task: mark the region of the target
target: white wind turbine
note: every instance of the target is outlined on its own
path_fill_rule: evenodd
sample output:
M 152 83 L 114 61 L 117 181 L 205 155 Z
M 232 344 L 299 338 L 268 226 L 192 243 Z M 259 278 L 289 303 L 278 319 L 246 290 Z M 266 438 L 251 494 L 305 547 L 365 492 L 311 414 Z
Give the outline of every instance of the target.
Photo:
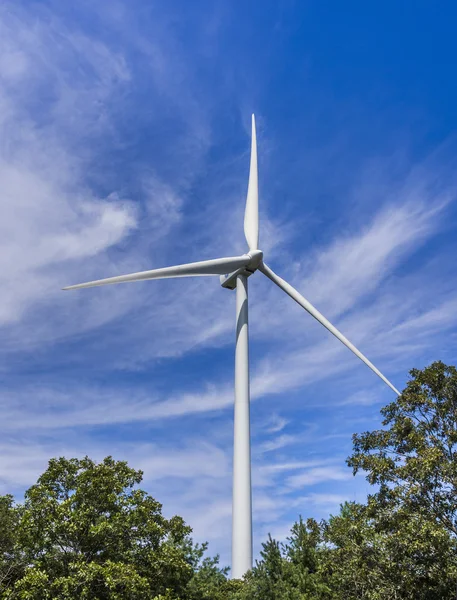
M 250 405 L 248 339 L 248 277 L 258 269 L 301 306 L 358 357 L 398 395 L 401 394 L 376 367 L 335 327 L 307 300 L 294 288 L 274 272 L 263 260 L 263 252 L 258 248 L 259 232 L 257 151 L 255 119 L 252 114 L 252 136 L 249 180 L 244 222 L 244 229 L 249 251 L 241 256 L 214 259 L 113 277 L 66 287 L 65 290 L 86 288 L 104 285 L 158 279 L 197 276 L 219 275 L 222 286 L 229 289 L 236 289 L 236 332 L 234 430 L 232 530 L 232 578 L 241 578 L 252 566 L 252 519 L 251 486 L 250 425 Z

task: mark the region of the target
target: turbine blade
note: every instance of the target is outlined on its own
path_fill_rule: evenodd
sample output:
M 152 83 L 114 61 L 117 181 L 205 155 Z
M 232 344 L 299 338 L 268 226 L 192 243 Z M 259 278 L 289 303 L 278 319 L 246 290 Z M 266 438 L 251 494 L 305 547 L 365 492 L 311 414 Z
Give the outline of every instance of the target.
M 254 250 L 258 249 L 259 235 L 258 191 L 258 177 L 257 154 L 256 131 L 254 114 L 252 117 L 252 129 L 251 150 L 250 167 L 249 180 L 244 221 L 244 230 L 246 239 L 250 250 Z
M 319 322 L 348 348 L 391 388 L 398 396 L 400 393 L 393 385 L 359 350 L 334 326 L 307 300 L 294 288 L 283 279 L 273 272 L 268 266 L 263 263 L 258 268 L 272 281 L 285 292 Z
M 152 279 L 156 279 L 175 278 L 193 276 L 218 275 L 222 275 L 231 272 L 248 264 L 251 260 L 249 256 L 245 255 L 238 257 L 232 257 L 222 258 L 157 269 L 102 279 L 70 286 L 63 288 L 65 290 L 94 287 L 104 285 L 147 280 Z

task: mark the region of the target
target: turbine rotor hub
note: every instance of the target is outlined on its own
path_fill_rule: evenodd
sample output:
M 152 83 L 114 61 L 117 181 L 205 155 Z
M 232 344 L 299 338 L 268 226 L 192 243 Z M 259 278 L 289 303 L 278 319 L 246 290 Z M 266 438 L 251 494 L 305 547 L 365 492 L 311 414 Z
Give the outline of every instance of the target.
M 258 250 L 251 250 L 245 255 L 250 258 L 250 262 L 247 265 L 228 274 L 220 276 L 220 282 L 222 287 L 232 290 L 236 288 L 236 279 L 238 275 L 243 275 L 248 277 L 254 273 L 259 267 L 263 260 L 263 251 L 256 249 Z
M 245 268 L 249 271 L 254 272 L 257 270 L 263 259 L 263 253 L 262 251 L 257 249 L 258 250 L 250 250 L 247 254 L 250 258 L 251 260 Z

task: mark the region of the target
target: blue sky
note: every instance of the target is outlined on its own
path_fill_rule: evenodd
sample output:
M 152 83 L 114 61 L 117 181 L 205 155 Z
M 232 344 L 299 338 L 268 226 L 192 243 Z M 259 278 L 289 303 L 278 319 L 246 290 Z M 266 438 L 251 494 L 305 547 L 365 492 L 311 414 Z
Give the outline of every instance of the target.
M 331 2 L 135 2 L 3 2 L 0 8 L 0 247 L 2 290 L 0 297 L 0 403 L 0 493 L 20 493 L 35 480 L 51 456 L 113 456 L 145 471 L 144 487 L 164 504 L 165 515 L 180 514 L 194 527 L 195 539 L 210 541 L 210 551 L 229 564 L 230 544 L 234 323 L 235 295 L 221 288 L 216 277 L 160 281 L 63 293 L 62 286 L 102 277 L 244 252 L 243 219 L 249 162 L 251 112 L 257 115 L 260 181 L 261 245 L 272 268 L 293 284 L 353 341 L 401 390 L 411 369 L 438 359 L 455 365 L 457 324 L 456 250 L 456 140 L 457 112 L 455 5 L 445 2 L 439 11 L 426 2 L 345 3 Z M 362 477 L 354 478 L 344 462 L 351 449 L 351 434 L 378 426 L 380 407 L 393 400 L 393 392 L 291 300 L 258 273 L 250 279 L 251 311 L 252 414 L 255 552 L 268 532 L 283 539 L 297 515 L 325 517 L 345 499 L 363 500 L 369 488 Z

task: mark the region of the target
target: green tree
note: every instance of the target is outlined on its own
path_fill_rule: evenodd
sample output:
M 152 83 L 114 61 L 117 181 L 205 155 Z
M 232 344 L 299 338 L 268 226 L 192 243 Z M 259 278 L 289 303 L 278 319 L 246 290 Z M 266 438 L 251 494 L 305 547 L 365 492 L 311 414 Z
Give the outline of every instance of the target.
M 13 507 L 9 496 L 0 503 L 2 530 L 6 531 L 2 544 L 3 564 L 20 550 L 22 571 L 3 579 L 1 598 L 9 599 L 45 600 L 49 599 L 132 600 L 161 598 L 189 600 L 205 598 L 197 584 L 191 581 L 202 572 L 207 572 L 207 579 L 212 581 L 224 576 L 217 566 L 217 560 L 209 562 L 202 558 L 206 547 L 194 546 L 190 538 L 191 529 L 177 516 L 167 519 L 163 516 L 161 504 L 145 492 L 137 488 L 142 479 L 142 473 L 108 457 L 98 464 L 86 457 L 82 460 L 61 458 L 51 460 L 47 469 L 33 486 L 26 492 L 23 506 Z
M 323 600 L 329 597 L 329 589 L 322 578 L 322 561 L 325 550 L 323 543 L 322 526 L 313 519 L 305 520 L 300 516 L 298 521 L 292 526 L 291 533 L 283 547 L 283 552 L 286 560 L 291 566 L 290 570 L 289 581 L 292 586 L 300 591 L 302 599 L 318 599 Z
M 435 362 L 423 370 L 413 369 L 410 373 L 412 378 L 399 398 L 381 410 L 384 419 L 382 424 L 385 428 L 353 436 L 354 451 L 348 462 L 355 474 L 360 470 L 366 471 L 369 483 L 380 485 L 380 494 L 386 497 L 394 497 L 407 505 L 414 511 L 428 514 L 439 522 L 453 535 L 457 534 L 457 370 L 440 362 Z
M 290 535 L 285 543 L 280 544 L 269 536 L 267 541 L 263 545 L 260 560 L 256 561 L 256 565 L 246 577 L 246 584 L 241 593 L 240 598 L 251 600 L 323 600 L 330 598 L 328 586 L 322 581 L 320 570 L 320 560 L 322 535 L 319 524 L 311 518 L 305 521 L 301 517 L 292 527 Z
M 354 450 L 348 462 L 355 474 L 361 470 L 366 472 L 368 482 L 379 486 L 379 491 L 370 498 L 371 511 L 376 510 L 378 521 L 391 522 L 391 538 L 406 552 L 407 540 L 417 539 L 414 569 L 410 585 L 424 585 L 427 580 L 433 588 L 437 568 L 441 569 L 444 590 L 429 598 L 455 598 L 455 584 L 449 584 L 450 578 L 456 579 L 455 543 L 457 528 L 457 369 L 438 361 L 422 370 L 414 369 L 410 372 L 411 378 L 401 396 L 382 410 L 384 428 L 353 436 Z
M 260 560 L 256 560 L 256 564 L 247 577 L 247 586 L 242 597 L 248 600 L 299 600 L 300 596 L 297 590 L 292 589 L 288 582 L 288 566 L 281 552 L 280 544 L 269 535 L 267 541 L 262 544 L 262 549 L 260 553 Z
M 193 570 L 194 574 L 187 587 L 187 596 L 193 600 L 226 600 L 232 597 L 231 594 L 241 587 L 237 583 L 226 579 L 230 567 L 222 568 L 219 565 L 219 556 L 211 557 L 205 557 L 208 545 L 207 543 L 193 545 L 190 539 L 188 541 L 188 554 Z
M 0 590 L 10 587 L 23 575 L 25 567 L 25 561 L 16 543 L 19 517 L 19 512 L 18 508 L 14 506 L 13 498 L 10 494 L 5 496 L 0 496 Z
M 331 517 L 324 525 L 324 536 L 328 548 L 321 556 L 324 579 L 332 591 L 332 599 L 337 600 L 442 600 L 454 598 L 453 575 L 455 571 L 454 555 L 455 545 L 453 539 L 444 528 L 432 520 L 390 503 L 380 503 L 378 497 L 371 496 L 367 505 L 348 502 L 343 505 L 339 515 Z

